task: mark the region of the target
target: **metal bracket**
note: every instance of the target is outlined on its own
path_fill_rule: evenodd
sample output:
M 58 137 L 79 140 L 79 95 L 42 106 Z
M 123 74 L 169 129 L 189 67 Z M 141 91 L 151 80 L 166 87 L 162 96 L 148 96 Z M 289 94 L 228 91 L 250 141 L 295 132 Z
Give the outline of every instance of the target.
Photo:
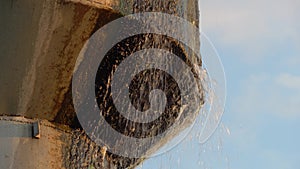
M 30 119 L 26 119 L 21 117 L 6 117 L 0 116 L 0 138 L 22 137 L 29 137 L 39 139 L 41 136 L 40 131 L 40 123 L 39 121 L 35 121 Z
M 32 134 L 33 138 L 39 139 L 40 137 L 40 125 L 39 121 L 37 121 L 33 123 L 32 126 Z

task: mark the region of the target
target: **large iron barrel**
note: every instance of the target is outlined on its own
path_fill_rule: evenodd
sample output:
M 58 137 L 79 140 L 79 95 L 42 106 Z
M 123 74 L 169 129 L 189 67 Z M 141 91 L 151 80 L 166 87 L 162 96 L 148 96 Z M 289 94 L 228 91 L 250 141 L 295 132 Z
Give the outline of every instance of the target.
M 72 99 L 72 78 L 77 58 L 82 48 L 89 38 L 100 28 L 110 22 L 125 15 L 141 12 L 161 12 L 185 18 L 196 26 L 199 26 L 199 17 L 198 0 L 73 0 L 1 0 L 0 5 L 0 56 L 0 160 L 1 168 L 25 169 L 38 168 L 48 169 L 60 168 L 129 168 L 137 165 L 144 159 L 123 157 L 106 151 L 106 148 L 95 144 L 84 132 L 77 118 Z M 195 57 L 186 50 L 185 46 L 164 37 L 164 46 L 173 45 L 171 50 L 175 50 L 186 60 L 190 59 L 196 64 L 201 66 L 201 60 L 193 59 Z M 157 149 L 163 145 L 190 124 L 181 123 L 182 125 L 174 135 L 168 136 L 148 149 Z M 151 44 L 160 36 L 143 35 L 130 42 L 143 41 L 144 46 Z M 108 117 L 113 116 L 108 106 L 104 114 Z M 108 99 L 104 97 L 98 100 L 99 105 Z M 158 125 L 156 130 L 163 127 L 165 125 Z M 128 136 L 133 136 L 134 134 L 127 132 Z M 199 102 L 199 110 L 203 103 Z M 193 38 L 200 38 L 189 35 Z M 147 99 L 141 102 L 146 103 Z M 102 91 L 98 91 L 100 96 Z M 83 79 L 82 85 L 85 85 Z

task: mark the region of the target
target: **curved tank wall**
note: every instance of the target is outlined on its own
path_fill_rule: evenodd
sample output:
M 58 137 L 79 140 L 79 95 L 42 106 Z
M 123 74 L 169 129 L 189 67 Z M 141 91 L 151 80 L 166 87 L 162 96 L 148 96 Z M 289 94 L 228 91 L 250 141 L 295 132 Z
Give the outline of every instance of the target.
M 184 18 L 197 25 L 199 21 L 198 0 L 168 0 L 164 1 L 154 0 L 56 0 L 6 0 L 0 2 L 0 44 L 0 132 L 0 164 L 4 164 L 5 168 L 29 168 L 98 168 L 120 168 L 133 167 L 139 164 L 143 159 L 129 159 L 105 153 L 104 149 L 91 142 L 77 124 L 71 97 L 71 83 L 73 71 L 77 57 L 84 43 L 96 30 L 107 23 L 124 15 L 139 12 L 149 12 L 153 11 L 170 13 Z M 39 120 L 40 132 L 40 138 L 33 138 L 33 125 Z M 164 139 L 156 148 L 164 144 L 175 135 Z

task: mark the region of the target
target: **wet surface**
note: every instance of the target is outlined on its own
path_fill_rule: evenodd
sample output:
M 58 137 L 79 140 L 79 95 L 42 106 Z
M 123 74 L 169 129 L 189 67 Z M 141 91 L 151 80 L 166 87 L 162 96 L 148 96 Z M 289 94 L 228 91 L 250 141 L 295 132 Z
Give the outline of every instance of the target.
M 154 11 L 172 14 L 186 18 L 197 25 L 198 19 L 197 2 L 193 0 L 184 1 L 174 0 L 160 1 L 138 0 L 134 1 L 130 0 L 108 1 L 102 4 L 95 1 L 87 2 L 80 0 L 55 1 L 51 0 L 38 1 L 30 0 L 21 1 L 1 1 L 1 20 L 3 19 L 5 26 L 1 27 L 1 44 L 1 66 L 3 70 L 0 77 L 1 82 L 0 87 L 1 94 L 0 99 L 0 115 L 19 115 L 31 118 L 44 119 L 59 125 L 65 125 L 75 130 L 67 134 L 51 135 L 51 131 L 46 138 L 50 139 L 49 145 L 53 146 L 49 155 L 53 159 L 52 168 L 58 168 L 59 164 L 67 168 L 124 168 L 137 165 L 142 159 L 132 159 L 118 156 L 109 152 L 103 157 L 103 148 L 96 145 L 82 132 L 73 107 L 71 89 L 72 74 L 78 54 L 86 40 L 98 29 L 107 23 L 125 14 Z M 175 51 L 188 63 L 190 58 L 194 64 L 201 65 L 201 60 L 195 60 L 184 46 L 166 37 L 162 38 L 155 35 L 143 35 L 128 43 L 135 49 L 129 52 L 133 52 L 143 48 L 160 47 Z M 156 128 L 143 136 L 149 136 L 172 123 L 165 120 L 166 123 L 155 124 Z M 130 128 L 123 127 L 115 121 L 116 129 L 124 129 L 125 135 L 132 136 L 137 134 Z M 117 119 L 109 105 L 104 113 L 108 120 Z M 30 138 L 10 146 L 20 147 L 30 144 L 40 144 L 35 141 L 31 143 Z M 136 101 L 140 96 L 132 99 L 137 105 L 142 105 L 141 110 L 146 109 L 148 100 Z M 19 157 L 25 154 L 30 150 L 20 148 L 17 152 Z M 121 53 L 128 52 L 121 45 L 117 50 Z M 107 102 L 106 98 L 99 97 L 98 104 Z M 143 127 L 135 126 L 135 131 L 140 131 Z M 175 116 L 168 116 L 166 118 L 171 121 Z M 63 162 L 55 164 L 55 159 Z M 108 63 L 114 68 L 114 62 Z M 169 137 L 161 143 L 167 142 Z M 58 146 L 53 142 L 58 141 Z M 153 78 L 160 78 L 158 75 Z M 41 162 L 40 167 L 45 163 Z M 105 86 L 111 84 L 107 82 Z M 138 93 L 133 91 L 133 95 Z M 169 90 L 173 90 L 172 86 Z

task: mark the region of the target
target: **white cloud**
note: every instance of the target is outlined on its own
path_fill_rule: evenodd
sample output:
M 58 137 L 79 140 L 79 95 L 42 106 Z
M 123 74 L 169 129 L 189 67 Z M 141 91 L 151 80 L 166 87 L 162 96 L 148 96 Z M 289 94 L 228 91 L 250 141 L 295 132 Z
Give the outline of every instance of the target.
M 276 117 L 283 118 L 287 119 L 300 118 L 300 113 L 299 109 L 300 101 L 300 87 L 297 85 L 300 85 L 300 77 L 295 76 L 287 74 L 281 74 L 276 77 L 266 74 L 262 74 L 260 75 L 253 75 L 244 81 L 243 81 L 241 85 L 243 88 L 239 89 L 239 94 L 234 100 L 234 111 L 240 113 L 241 118 L 247 118 L 250 120 L 252 119 L 248 117 L 254 117 L 254 119 L 258 115 L 269 117 Z
M 281 74 L 276 78 L 276 82 L 280 85 L 287 88 L 291 89 L 295 89 L 299 91 L 300 91 L 300 76 L 297 76 L 286 73 L 282 74 Z
M 230 46 L 232 50 L 238 51 L 236 57 L 240 57 L 246 61 L 253 62 L 258 62 L 267 57 L 270 57 L 269 53 L 273 50 L 284 46 L 287 42 L 300 45 L 300 24 L 299 19 L 300 13 L 299 9 L 300 5 L 300 1 L 296 0 L 279 0 L 275 1 L 269 0 L 253 0 L 249 1 L 231 0 L 201 0 L 202 23 L 201 21 L 202 30 L 215 40 L 220 41 L 220 46 Z M 296 48 L 300 53 L 300 47 Z
M 297 54 L 293 56 L 294 55 L 290 56 L 289 56 L 285 59 L 284 60 L 284 64 L 287 66 L 294 66 L 299 67 L 300 63 L 300 53 L 298 54 Z M 299 46 L 300 48 L 300 43 Z

